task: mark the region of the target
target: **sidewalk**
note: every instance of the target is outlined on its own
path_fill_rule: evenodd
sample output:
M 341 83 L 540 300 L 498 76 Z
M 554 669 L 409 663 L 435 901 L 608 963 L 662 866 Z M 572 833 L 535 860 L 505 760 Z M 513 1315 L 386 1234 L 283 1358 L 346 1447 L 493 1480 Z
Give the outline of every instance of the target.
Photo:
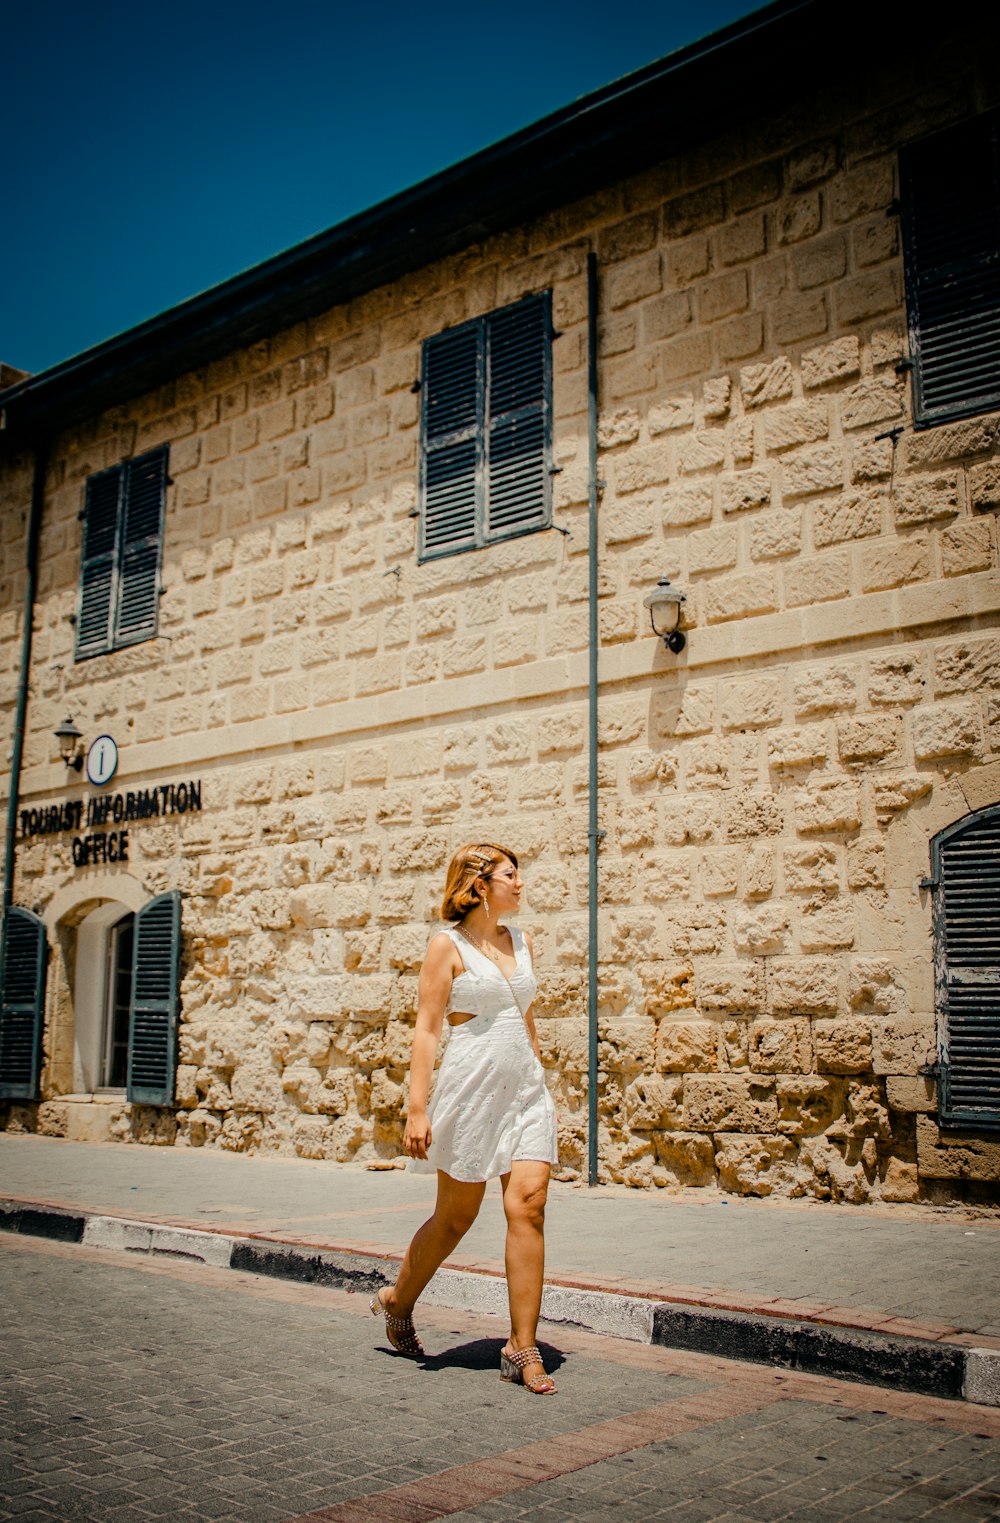
M 928 1207 L 856 1207 L 553 1184 L 548 1215 L 545 1317 L 623 1336 L 926 1390 L 1000 1405 L 1000 1216 Z M 91 1245 L 179 1253 L 238 1268 L 364 1288 L 384 1283 L 412 1234 L 433 1206 L 434 1180 L 399 1170 L 198 1150 L 81 1143 L 0 1133 L 0 1226 L 87 1241 Z M 492 1311 L 503 1305 L 503 1225 L 498 1184 L 492 1184 L 476 1224 L 428 1292 L 440 1304 Z M 42 1220 L 25 1212 L 25 1206 L 56 1209 Z

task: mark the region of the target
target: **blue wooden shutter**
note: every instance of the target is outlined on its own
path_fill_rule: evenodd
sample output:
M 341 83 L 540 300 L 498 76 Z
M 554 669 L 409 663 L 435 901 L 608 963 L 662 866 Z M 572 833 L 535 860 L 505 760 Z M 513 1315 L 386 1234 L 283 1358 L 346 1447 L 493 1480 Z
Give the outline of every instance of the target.
M 135 916 L 127 1082 L 127 1099 L 134 1103 L 164 1106 L 173 1104 L 176 1061 L 181 933 L 181 895 L 173 890 L 149 901 Z
M 80 602 L 75 655 L 79 658 L 103 652 L 111 647 L 117 583 L 117 546 L 120 502 L 124 474 L 121 466 L 90 478 L 87 483 L 84 517 Z
M 166 482 L 166 451 L 160 450 L 127 463 L 121 514 L 118 596 L 115 625 L 115 646 L 124 645 L 151 638 L 157 631 L 164 491 Z
M 1000 145 L 996 113 L 905 148 L 900 155 L 902 203 L 910 348 L 914 369 L 914 416 L 917 426 L 1000 408 Z
M 4 916 L 0 962 L 0 1098 L 33 1100 L 37 1098 L 40 1072 L 47 957 L 47 944 L 44 923 L 31 911 L 11 906 Z
M 551 470 L 548 450 L 551 335 L 550 301 L 547 294 L 525 300 L 491 315 L 487 320 L 488 388 L 486 448 L 487 500 L 487 538 L 492 540 L 542 527 L 549 522 Z
M 423 414 L 421 560 L 475 547 L 482 520 L 481 470 L 483 385 L 482 324 L 475 322 L 436 336 L 424 345 L 422 386 Z
M 940 1115 L 942 1122 L 990 1129 L 1000 1127 L 1000 804 L 968 816 L 941 832 L 932 842 L 932 867 L 935 889 L 936 990 L 939 1015 L 939 1051 L 941 1078 Z

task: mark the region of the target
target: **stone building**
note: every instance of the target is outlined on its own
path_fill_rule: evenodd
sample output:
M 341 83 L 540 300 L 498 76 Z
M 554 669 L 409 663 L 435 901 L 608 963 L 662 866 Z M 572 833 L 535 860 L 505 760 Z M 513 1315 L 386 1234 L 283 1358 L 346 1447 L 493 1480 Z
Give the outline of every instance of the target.
M 995 26 L 980 8 L 955 7 L 930 30 L 899 28 L 895 11 L 813 3 L 776 5 L 603 91 L 213 291 L 3 393 L 0 644 L 9 820 L 0 1083 L 2 1125 L 56 1135 L 364 1159 L 398 1154 L 417 977 L 450 851 L 469 838 L 508 841 L 520 855 L 543 989 L 535 1012 L 559 1105 L 565 1170 L 587 1173 L 591 844 L 596 847 L 596 1006 L 600 1177 L 609 1180 L 851 1200 L 990 1199 L 1000 1173 L 1000 653 L 996 510 L 1000 504 L 1000 324 Z M 681 652 L 653 633 L 643 602 L 664 575 L 683 593 Z

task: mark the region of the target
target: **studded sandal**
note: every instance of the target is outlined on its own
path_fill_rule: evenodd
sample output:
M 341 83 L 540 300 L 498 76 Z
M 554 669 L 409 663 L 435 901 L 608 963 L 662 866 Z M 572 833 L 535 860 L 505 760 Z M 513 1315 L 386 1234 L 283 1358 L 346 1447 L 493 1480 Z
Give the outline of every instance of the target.
M 398 1317 L 388 1312 L 381 1299 L 381 1295 L 378 1293 L 370 1298 L 369 1307 L 374 1316 L 384 1318 L 389 1342 L 394 1351 L 405 1357 L 420 1358 L 424 1356 L 424 1349 L 415 1331 L 412 1316 Z
M 525 1374 L 526 1367 L 532 1363 L 543 1364 L 539 1350 L 535 1345 L 519 1351 L 511 1350 L 508 1345 L 500 1352 L 500 1379 L 513 1383 L 520 1383 L 534 1394 L 554 1394 L 557 1389 L 553 1380 L 544 1370 L 542 1376 L 536 1376 L 530 1379 Z

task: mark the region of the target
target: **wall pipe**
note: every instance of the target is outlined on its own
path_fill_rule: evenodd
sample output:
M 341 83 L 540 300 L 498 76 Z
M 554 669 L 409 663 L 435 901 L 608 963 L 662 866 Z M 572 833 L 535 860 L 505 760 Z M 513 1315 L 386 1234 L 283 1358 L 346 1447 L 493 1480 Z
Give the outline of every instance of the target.
M 13 737 L 4 855 L 3 884 L 3 903 L 4 921 L 13 901 L 13 889 L 17 819 L 32 645 L 34 605 L 37 585 L 38 550 L 48 459 L 48 447 L 45 443 L 36 446 L 25 556 L 26 577 L 20 663 Z
M 588 729 L 589 770 L 588 793 L 588 1185 L 598 1184 L 598 853 L 603 834 L 598 827 L 598 513 L 600 484 L 598 480 L 598 397 L 597 332 L 598 298 L 597 257 L 591 250 L 587 260 L 588 304 L 588 442 L 589 446 L 588 601 L 589 620 Z

